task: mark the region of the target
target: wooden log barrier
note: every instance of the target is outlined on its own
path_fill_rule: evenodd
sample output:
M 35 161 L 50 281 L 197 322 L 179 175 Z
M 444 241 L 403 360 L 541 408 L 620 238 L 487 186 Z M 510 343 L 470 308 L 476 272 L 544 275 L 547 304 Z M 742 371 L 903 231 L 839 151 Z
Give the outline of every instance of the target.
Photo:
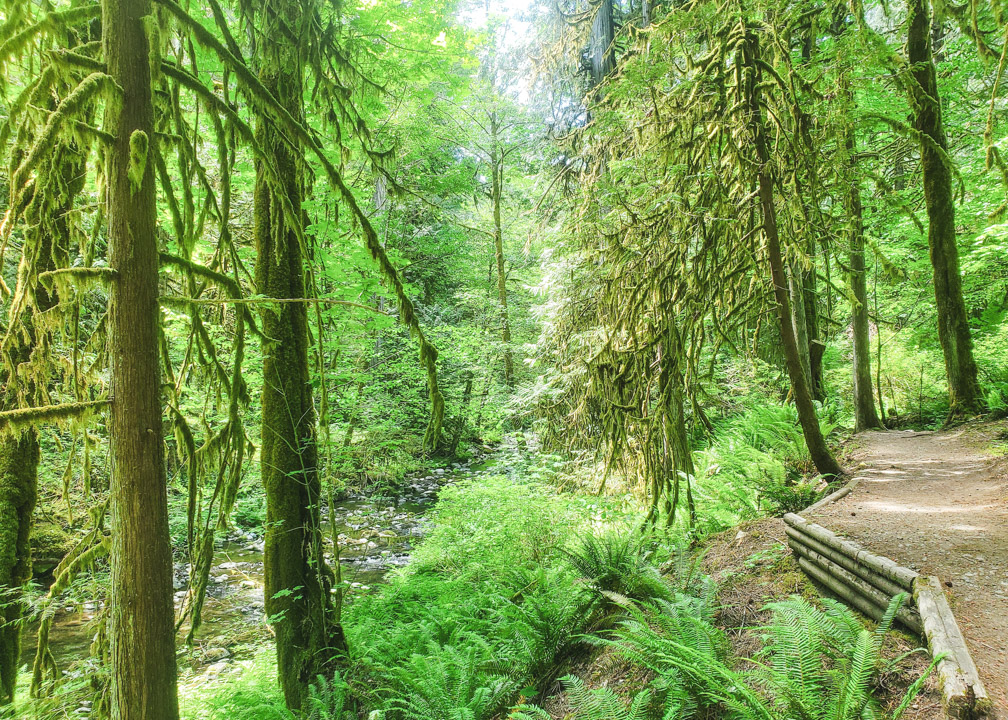
M 857 576 L 878 590 L 892 597 L 904 591 L 910 595 L 911 591 L 893 582 L 886 577 L 873 571 L 847 555 L 827 546 L 791 527 L 787 527 L 786 531 L 789 539 L 789 545 L 794 547 L 795 542 L 827 558 L 831 561 Z
M 867 616 L 879 620 L 893 597 L 901 592 L 912 593 L 915 608 L 905 606 L 898 611 L 896 618 L 901 624 L 926 638 L 932 657 L 939 659 L 937 670 L 941 684 L 946 715 L 954 720 L 970 720 L 991 710 L 991 703 L 950 608 L 938 578 L 921 576 L 913 570 L 900 566 L 890 559 L 873 554 L 861 546 L 795 514 L 784 515 L 789 546 L 796 556 L 800 568 L 813 580 Z
M 830 573 L 804 558 L 800 556 L 797 558 L 799 566 L 808 577 L 840 598 L 866 616 L 876 619 L 881 616 L 878 608 L 859 594 L 853 593 L 840 581 L 833 577 Z
M 940 658 L 937 669 L 943 693 L 945 709 L 948 717 L 958 720 L 966 720 L 990 711 L 991 703 L 949 605 L 939 578 L 920 576 L 915 584 L 914 598 L 918 606 L 923 624 L 923 629 L 932 657 Z
M 866 615 L 877 621 L 881 619 L 893 598 L 903 592 L 906 596 L 906 600 L 901 608 L 897 611 L 896 618 L 902 625 L 917 634 L 921 634 L 923 629 L 920 618 L 912 606 L 912 595 L 899 590 L 891 594 L 887 594 L 879 590 L 861 578 L 812 550 L 807 549 L 799 543 L 795 543 L 790 546 L 798 555 L 799 565 L 810 575 L 807 565 L 814 565 L 817 570 L 828 575 L 835 583 L 830 585 L 818 580 L 846 602 L 853 602 L 855 596 L 861 600 L 856 606 Z M 839 589 L 833 585 L 840 585 Z
M 854 542 L 841 538 L 834 533 L 793 513 L 787 513 L 783 519 L 787 526 L 856 561 L 868 571 L 886 578 L 904 591 L 913 593 L 913 583 L 919 574 L 910 569 L 900 566 L 888 558 L 873 554 Z

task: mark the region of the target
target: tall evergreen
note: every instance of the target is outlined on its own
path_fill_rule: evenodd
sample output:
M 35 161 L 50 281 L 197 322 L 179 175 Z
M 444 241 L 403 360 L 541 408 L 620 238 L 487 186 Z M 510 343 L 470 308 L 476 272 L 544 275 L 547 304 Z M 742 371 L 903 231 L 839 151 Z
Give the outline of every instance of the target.
M 107 110 L 106 129 L 113 139 L 106 158 L 109 265 L 114 274 L 109 297 L 108 328 L 112 402 L 109 421 L 111 474 L 111 584 L 110 599 L 112 720 L 175 720 L 178 716 L 171 550 L 168 527 L 159 350 L 158 251 L 156 229 L 156 192 L 154 174 L 154 114 L 151 72 L 160 51 L 150 0 L 102 0 L 102 45 L 108 73 L 121 93 Z
M 909 0 L 907 48 L 913 82 L 913 114 L 915 130 L 919 133 L 923 188 L 928 219 L 928 239 L 937 312 L 939 338 L 944 356 L 950 403 L 950 415 L 977 412 L 985 404 L 978 381 L 978 373 L 963 293 L 958 250 L 956 238 L 955 207 L 949 148 L 942 117 L 942 107 L 932 49 L 932 18 L 929 0 Z
M 786 268 L 782 257 L 775 198 L 775 181 L 771 174 L 771 160 L 760 92 L 763 75 L 759 38 L 755 30 L 749 27 L 738 59 L 745 73 L 743 89 L 755 153 L 758 194 L 762 217 L 762 229 L 767 245 L 767 251 L 780 325 L 780 334 L 786 366 L 804 437 L 814 464 L 821 474 L 828 477 L 841 476 L 842 471 L 829 449 L 821 432 L 808 376 L 802 363 L 794 327 Z
M 510 347 L 511 339 L 511 326 L 508 311 L 506 276 L 504 264 L 503 235 L 501 209 L 503 189 L 505 152 L 500 143 L 500 122 L 497 109 L 491 111 L 489 120 L 490 126 L 490 153 L 492 182 L 491 187 L 493 211 L 493 232 L 498 302 L 501 324 L 501 339 L 504 345 L 504 371 L 506 385 L 511 388 L 514 384 L 514 367 L 512 351 Z
M 276 632 L 279 681 L 290 709 L 301 709 L 308 685 L 320 675 L 331 676 L 334 665 L 347 652 L 346 641 L 330 593 L 335 578 L 325 561 L 320 523 L 321 486 L 319 477 L 315 411 L 310 378 L 308 308 L 305 278 L 303 210 L 304 172 L 303 146 L 292 144 L 269 112 L 260 112 L 256 119 L 256 139 L 277 174 L 268 173 L 263 160 L 257 161 L 254 203 L 256 255 L 255 276 L 256 290 L 265 297 L 296 301 L 280 303 L 262 310 L 263 366 L 261 471 L 267 506 L 264 577 L 266 609 Z M 262 36 L 274 40 L 258 44 L 259 82 L 295 121 L 303 123 L 304 58 L 294 39 L 304 20 L 302 5 L 294 0 L 267 0 L 259 10 Z

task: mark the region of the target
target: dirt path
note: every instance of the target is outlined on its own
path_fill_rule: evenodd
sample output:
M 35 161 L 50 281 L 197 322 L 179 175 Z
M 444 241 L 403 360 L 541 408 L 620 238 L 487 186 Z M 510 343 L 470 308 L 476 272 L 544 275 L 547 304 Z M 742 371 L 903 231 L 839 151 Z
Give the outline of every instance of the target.
M 810 514 L 811 519 L 911 568 L 930 575 L 937 575 L 944 583 L 955 614 L 1000 720 L 1008 720 L 1008 459 L 995 457 L 989 449 L 993 442 L 1008 443 L 1008 423 L 969 426 L 943 432 L 868 432 L 857 437 L 858 447 L 849 466 L 861 480 L 851 494 Z

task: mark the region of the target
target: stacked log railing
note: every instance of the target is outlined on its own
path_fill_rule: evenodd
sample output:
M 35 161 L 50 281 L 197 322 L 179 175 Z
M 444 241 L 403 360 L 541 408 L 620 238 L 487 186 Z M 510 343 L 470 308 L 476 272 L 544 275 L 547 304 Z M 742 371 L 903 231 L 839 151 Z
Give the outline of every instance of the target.
M 893 597 L 902 593 L 912 597 L 916 572 L 898 565 L 889 559 L 871 553 L 855 543 L 841 538 L 822 526 L 810 522 L 796 514 L 790 513 L 784 516 L 789 546 L 798 558 L 799 565 L 811 578 L 866 615 L 876 620 L 881 619 Z M 913 632 L 921 634 L 923 627 L 919 616 L 910 604 L 905 603 L 897 613 L 896 619 Z
M 937 669 L 947 716 L 956 720 L 969 720 L 990 710 L 991 704 L 952 612 L 938 578 L 924 576 L 889 559 L 870 552 L 853 541 L 840 537 L 826 528 L 811 522 L 797 514 L 789 513 L 784 518 L 789 545 L 802 569 L 813 581 L 867 616 L 877 620 L 881 618 L 894 597 L 903 593 L 914 600 L 898 609 L 896 620 L 905 627 L 926 638 L 931 655 L 937 660 Z

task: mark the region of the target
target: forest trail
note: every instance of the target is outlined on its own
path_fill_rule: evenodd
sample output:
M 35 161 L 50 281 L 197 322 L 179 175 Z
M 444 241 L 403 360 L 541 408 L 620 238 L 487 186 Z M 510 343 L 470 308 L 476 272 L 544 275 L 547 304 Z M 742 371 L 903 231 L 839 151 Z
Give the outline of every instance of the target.
M 994 442 L 1005 442 L 1008 423 L 970 425 L 941 432 L 867 432 L 858 436 L 851 466 L 860 482 L 851 493 L 839 501 L 809 513 L 811 519 L 917 571 L 938 577 L 944 582 L 958 622 L 1000 719 L 1008 720 L 1008 459 L 993 457 L 987 449 Z

